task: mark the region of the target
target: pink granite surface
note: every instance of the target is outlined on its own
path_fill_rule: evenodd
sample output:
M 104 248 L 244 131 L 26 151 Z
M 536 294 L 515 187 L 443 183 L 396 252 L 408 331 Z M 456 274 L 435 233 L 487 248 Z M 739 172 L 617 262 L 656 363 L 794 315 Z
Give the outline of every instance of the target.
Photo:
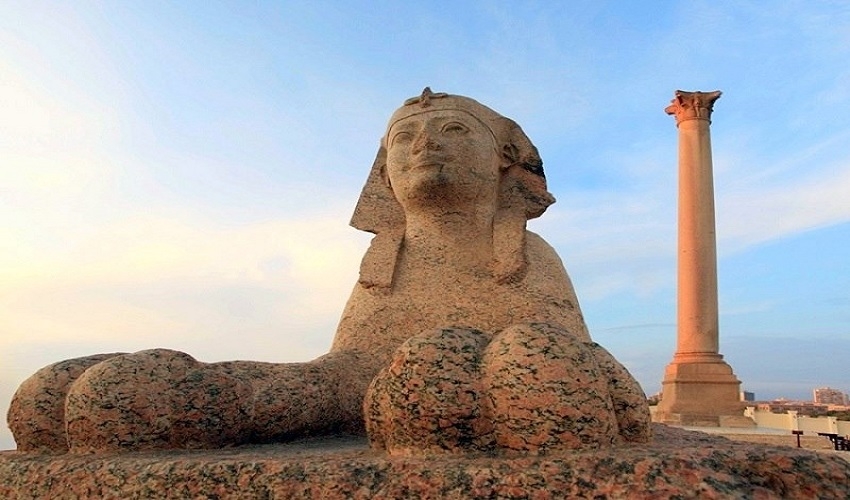
M 124 449 L 180 448 L 209 448 L 244 441 L 249 431 L 245 426 L 252 410 L 252 393 L 250 385 L 218 370 L 213 370 L 184 353 L 163 349 L 155 349 L 110 358 L 86 370 L 69 389 L 65 405 L 66 430 L 71 452 L 116 451 Z
M 19 451 L 58 450 L 67 449 L 67 440 L 65 430 L 65 401 L 71 385 L 89 368 L 103 361 L 124 353 L 109 353 L 71 359 L 52 364 L 41 369 L 21 384 L 10 404 L 8 412 L 8 426 L 15 436 Z
M 292 443 L 205 451 L 167 451 L 88 455 L 53 455 L 0 452 L 0 499 L 46 498 L 241 498 L 313 498 L 334 499 L 357 498 L 393 499 L 402 498 L 507 498 L 552 499 L 559 498 L 712 499 L 745 498 L 766 499 L 795 498 L 850 499 L 850 463 L 837 456 L 785 447 L 756 445 L 654 424 L 651 444 L 629 444 L 617 448 L 591 449 L 517 458 L 502 458 L 485 455 L 418 457 L 392 457 L 370 450 L 363 438 L 338 437 Z
M 626 369 L 597 344 L 582 341 L 565 329 L 542 323 L 513 325 L 493 335 L 473 329 L 457 328 L 438 329 L 412 337 L 399 348 L 389 365 L 378 374 L 367 392 L 364 405 L 366 425 L 372 447 L 395 455 L 412 455 L 482 451 L 510 454 L 541 454 L 558 450 L 612 446 L 628 441 L 645 442 L 649 440 L 649 411 L 643 391 Z
M 362 433 L 362 396 L 373 372 L 353 353 L 331 353 L 312 363 L 271 363 L 244 361 L 203 363 L 182 352 L 166 349 L 152 349 L 129 354 L 121 353 L 83 357 L 55 363 L 40 370 L 21 385 L 9 405 L 8 424 L 16 439 L 19 451 L 53 453 L 87 453 L 124 450 L 133 451 L 157 449 L 201 449 L 252 443 L 272 442 L 336 432 Z

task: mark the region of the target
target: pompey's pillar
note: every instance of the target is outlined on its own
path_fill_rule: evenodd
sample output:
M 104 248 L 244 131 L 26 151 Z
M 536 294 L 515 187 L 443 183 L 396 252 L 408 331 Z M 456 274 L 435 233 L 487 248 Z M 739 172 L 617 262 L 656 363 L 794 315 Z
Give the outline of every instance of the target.
M 750 419 L 745 419 L 739 395 L 740 382 L 719 353 L 719 341 L 714 198 L 710 130 L 710 119 L 714 104 L 722 92 L 694 92 L 676 91 L 672 104 L 664 110 L 675 117 L 679 136 L 678 291 L 677 349 L 672 362 L 666 367 L 661 398 L 654 420 L 670 424 L 704 426 L 751 425 Z

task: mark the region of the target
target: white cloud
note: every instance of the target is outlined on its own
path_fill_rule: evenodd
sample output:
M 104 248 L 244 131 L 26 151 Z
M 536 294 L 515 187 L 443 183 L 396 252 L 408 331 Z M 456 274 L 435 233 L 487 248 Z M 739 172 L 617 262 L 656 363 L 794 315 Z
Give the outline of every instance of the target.
M 190 283 L 200 281 L 209 286 L 254 286 L 279 291 L 299 290 L 299 302 L 313 314 L 320 316 L 333 313 L 323 300 L 305 299 L 311 289 L 321 291 L 320 295 L 345 296 L 356 278 L 359 259 L 368 240 L 341 222 L 346 219 L 338 215 L 255 223 L 232 227 L 220 226 L 206 219 L 178 214 L 154 213 L 137 215 L 115 221 L 81 237 L 73 247 L 53 254 L 49 260 L 31 260 L 22 255 L 8 262 L 10 269 L 0 282 L 5 297 L 16 297 L 4 316 L 4 323 L 22 314 L 20 306 L 14 304 L 36 302 L 40 310 L 48 306 L 38 297 L 48 291 L 47 297 L 59 295 L 74 297 L 74 289 L 142 287 L 166 283 L 171 286 L 184 280 Z M 39 322 L 44 333 L 52 328 L 37 320 L 24 327 L 38 315 L 34 314 L 17 322 L 7 338 L 25 339 Z M 114 302 L 105 310 L 97 312 L 119 321 L 129 310 Z M 85 310 L 74 298 L 60 306 L 68 309 L 62 315 Z M 153 323 L 159 331 L 166 324 Z
M 718 233 L 722 245 L 729 251 L 738 251 L 757 244 L 801 233 L 805 231 L 850 221 L 850 165 L 850 158 L 838 158 L 826 164 L 817 164 L 818 159 L 803 155 L 794 161 L 789 173 L 787 168 L 772 172 L 768 169 L 758 170 L 762 175 L 745 175 L 741 181 L 728 185 L 726 190 L 719 192 L 717 205 Z M 743 164 L 739 169 L 745 172 Z

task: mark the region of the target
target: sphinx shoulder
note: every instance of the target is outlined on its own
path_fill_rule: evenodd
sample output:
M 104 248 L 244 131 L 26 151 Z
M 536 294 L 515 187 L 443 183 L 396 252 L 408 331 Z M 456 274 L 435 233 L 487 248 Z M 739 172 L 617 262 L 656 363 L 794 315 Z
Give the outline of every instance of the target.
M 535 263 L 555 265 L 563 268 L 563 264 L 555 249 L 541 236 L 531 231 L 526 230 L 526 253 L 530 265 L 534 265 Z

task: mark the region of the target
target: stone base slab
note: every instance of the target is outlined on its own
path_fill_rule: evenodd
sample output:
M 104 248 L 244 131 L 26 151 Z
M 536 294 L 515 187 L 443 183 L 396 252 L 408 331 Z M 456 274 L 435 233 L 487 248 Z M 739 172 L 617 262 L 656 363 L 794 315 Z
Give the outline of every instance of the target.
M 678 356 L 667 366 L 662 384 L 662 397 L 653 418 L 657 422 L 688 426 L 722 426 L 721 420 L 742 425 L 744 406 L 740 399 L 740 382 L 734 374 L 731 367 L 718 355 L 704 359 L 691 356 Z
M 506 458 L 481 455 L 410 457 L 391 457 L 367 449 L 364 438 L 338 437 L 293 443 L 203 451 L 173 451 L 94 455 L 42 455 L 0 452 L 0 499 L 53 498 L 101 498 L 108 499 L 157 498 L 315 498 L 332 499 L 355 498 L 605 498 L 850 498 L 850 462 L 836 456 L 800 449 L 736 442 L 720 437 L 654 424 L 652 443 L 533 457 Z

